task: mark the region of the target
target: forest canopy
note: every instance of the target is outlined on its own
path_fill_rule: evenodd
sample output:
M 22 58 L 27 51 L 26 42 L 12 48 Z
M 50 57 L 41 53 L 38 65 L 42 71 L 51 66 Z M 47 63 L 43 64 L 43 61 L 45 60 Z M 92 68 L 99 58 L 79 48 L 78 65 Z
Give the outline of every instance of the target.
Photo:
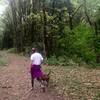
M 87 63 L 100 63 L 100 0 L 48 0 L 6 0 L 7 6 L 6 10 L 3 15 L 4 16 L 0 20 L 0 48 L 3 49 L 15 48 L 17 52 L 25 52 L 25 53 L 30 51 L 32 47 L 37 47 L 42 54 L 46 57 L 49 58 L 51 57 L 65 59 L 63 60 L 64 62 L 67 58 L 71 58 L 75 60 L 80 59 L 86 62 Z

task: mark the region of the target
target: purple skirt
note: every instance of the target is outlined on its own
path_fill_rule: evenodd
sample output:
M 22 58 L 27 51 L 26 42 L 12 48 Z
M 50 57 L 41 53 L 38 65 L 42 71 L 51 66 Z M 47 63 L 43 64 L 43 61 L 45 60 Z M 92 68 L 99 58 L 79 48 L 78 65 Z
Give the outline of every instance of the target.
M 43 74 L 42 69 L 41 71 L 41 66 L 39 65 L 32 65 L 31 68 L 31 76 L 34 80 L 34 78 L 38 78 L 42 76 Z

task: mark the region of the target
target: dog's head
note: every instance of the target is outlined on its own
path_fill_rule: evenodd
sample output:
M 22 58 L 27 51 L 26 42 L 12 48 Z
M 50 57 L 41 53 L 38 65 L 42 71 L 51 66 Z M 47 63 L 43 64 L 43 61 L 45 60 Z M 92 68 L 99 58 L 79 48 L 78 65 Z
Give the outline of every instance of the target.
M 48 74 L 43 74 L 43 77 L 42 75 L 41 80 L 45 86 L 48 86 L 50 78 L 50 74 L 51 72 L 50 70 Z
M 43 74 L 42 79 L 44 80 L 48 80 L 50 78 L 51 70 L 50 70 L 48 74 Z

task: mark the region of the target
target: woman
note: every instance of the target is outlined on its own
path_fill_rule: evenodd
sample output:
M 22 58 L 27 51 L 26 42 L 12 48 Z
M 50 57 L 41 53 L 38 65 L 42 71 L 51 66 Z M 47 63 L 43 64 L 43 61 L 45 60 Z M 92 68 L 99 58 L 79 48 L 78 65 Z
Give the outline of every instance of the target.
M 30 58 L 31 60 L 31 76 L 32 88 L 34 88 L 34 79 L 36 78 L 38 81 L 39 79 L 43 74 L 42 70 L 41 69 L 41 65 L 43 61 L 43 58 L 41 54 L 37 52 L 36 48 L 32 48 L 32 54 Z

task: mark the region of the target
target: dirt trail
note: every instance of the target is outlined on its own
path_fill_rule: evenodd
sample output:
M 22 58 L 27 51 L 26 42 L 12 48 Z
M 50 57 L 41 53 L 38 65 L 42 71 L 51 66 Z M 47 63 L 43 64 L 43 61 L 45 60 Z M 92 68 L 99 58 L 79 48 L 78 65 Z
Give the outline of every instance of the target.
M 9 62 L 8 65 L 1 69 L 0 70 L 0 100 L 64 100 L 61 97 L 57 96 L 55 92 L 51 89 L 48 89 L 45 94 L 42 92 L 40 87 L 39 86 L 38 82 L 35 82 L 35 89 L 33 91 L 31 90 L 30 73 L 28 71 L 29 61 L 30 60 L 24 57 L 13 54 L 8 54 L 3 52 L 4 54 L 7 58 Z

